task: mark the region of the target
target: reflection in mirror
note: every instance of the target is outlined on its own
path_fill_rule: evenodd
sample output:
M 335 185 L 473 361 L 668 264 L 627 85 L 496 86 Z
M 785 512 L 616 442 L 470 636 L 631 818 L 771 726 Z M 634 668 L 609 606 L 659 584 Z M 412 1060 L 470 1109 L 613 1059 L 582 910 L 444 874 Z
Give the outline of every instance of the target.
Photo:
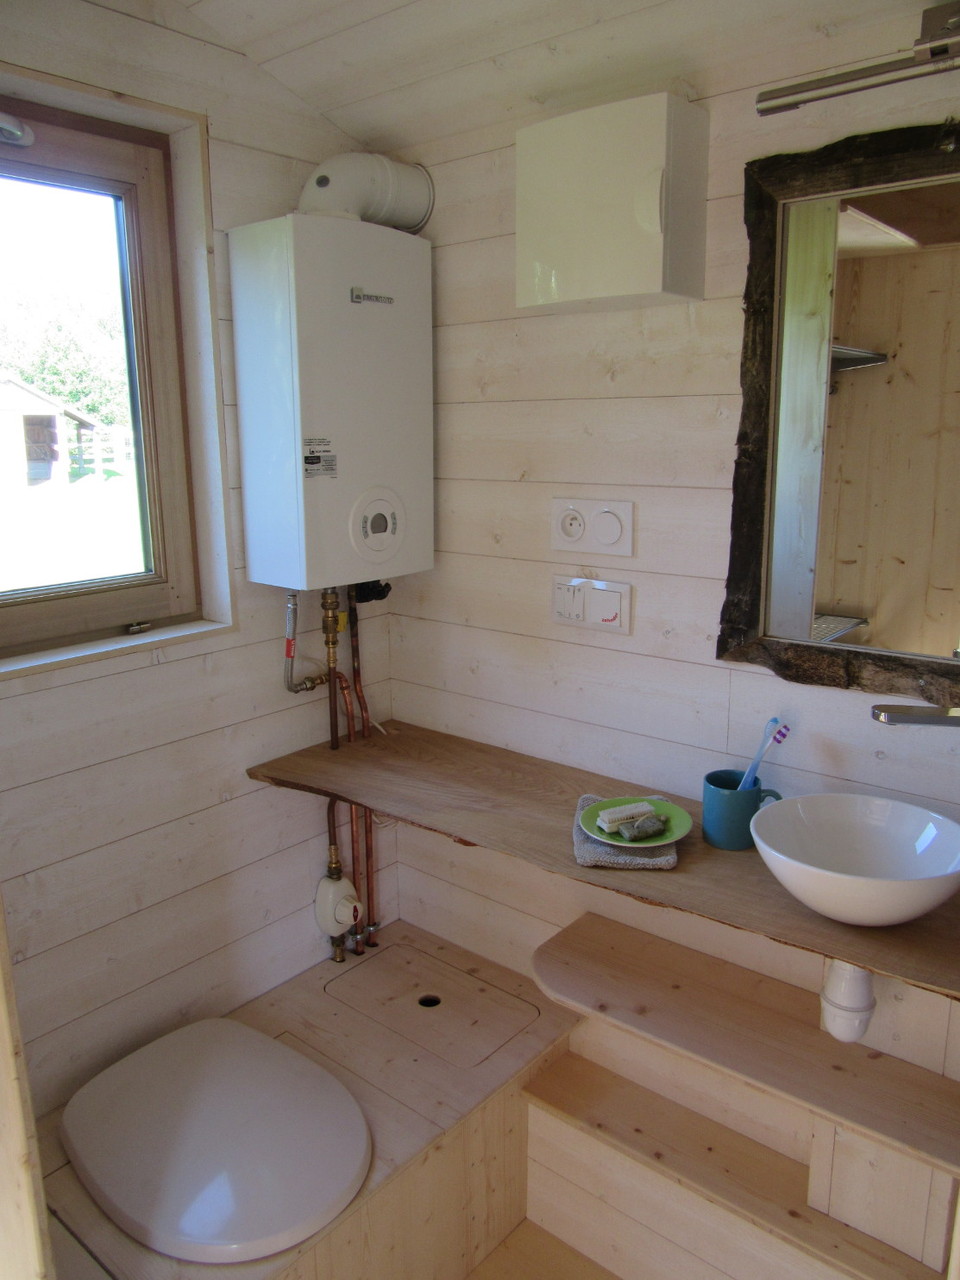
M 881 192 L 841 206 L 840 220 L 864 227 L 865 235 L 840 240 L 833 308 L 833 339 L 873 354 L 872 362 L 831 378 L 821 493 L 815 594 L 818 612 L 867 618 L 850 640 L 888 650 L 951 658 L 960 646 L 960 506 L 956 499 L 960 468 L 960 181 Z
M 960 556 L 960 506 L 954 493 L 960 455 L 960 357 L 953 303 L 960 300 L 960 132 L 949 124 L 854 137 L 807 155 L 774 156 L 747 166 L 744 209 L 751 245 L 742 372 L 744 406 L 735 476 L 730 571 L 717 655 L 763 663 L 790 679 L 953 701 L 960 686 Z
M 786 204 L 781 299 L 781 337 L 768 628 L 771 635 L 803 640 L 837 640 L 889 650 L 951 657 L 960 644 L 960 509 L 952 493 L 960 435 L 954 407 L 960 385 L 960 370 L 953 341 L 960 214 L 960 182 L 932 184 Z

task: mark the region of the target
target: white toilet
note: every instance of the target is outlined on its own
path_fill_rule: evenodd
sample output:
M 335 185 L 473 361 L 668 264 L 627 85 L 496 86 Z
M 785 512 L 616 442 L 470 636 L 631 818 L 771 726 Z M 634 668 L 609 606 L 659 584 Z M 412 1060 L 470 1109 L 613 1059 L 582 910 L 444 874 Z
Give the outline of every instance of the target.
M 365 1179 L 372 1155 L 369 1127 L 354 1097 L 328 1071 L 297 1051 L 231 1019 L 209 1019 L 181 1028 L 122 1059 L 82 1087 L 67 1104 L 62 1121 L 62 1140 L 78 1177 L 105 1213 L 132 1237 L 156 1251 L 182 1260 L 208 1263 L 249 1261 L 293 1246 L 323 1227 L 351 1202 Z

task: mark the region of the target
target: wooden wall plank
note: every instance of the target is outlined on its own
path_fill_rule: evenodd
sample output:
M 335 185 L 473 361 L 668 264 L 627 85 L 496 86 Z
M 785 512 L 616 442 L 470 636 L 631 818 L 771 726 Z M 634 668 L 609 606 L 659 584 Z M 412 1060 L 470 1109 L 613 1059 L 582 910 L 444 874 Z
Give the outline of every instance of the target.
M 742 664 L 732 668 L 728 750 L 744 762 L 737 767 L 744 767 L 754 751 L 762 725 L 774 713 L 793 730 L 784 743 L 767 754 L 762 771 L 763 780 L 786 795 L 801 795 L 821 791 L 856 791 L 927 804 L 958 821 L 960 808 L 957 804 L 956 763 L 952 752 L 933 751 L 922 727 L 900 726 L 893 729 L 874 720 L 870 711 L 878 696 L 851 690 L 842 695 L 829 688 L 784 683 L 763 670 Z
M 432 573 L 413 575 L 398 582 L 395 592 L 398 613 L 429 621 L 507 632 L 598 650 L 627 652 L 672 660 L 710 664 L 715 649 L 716 630 L 704 626 L 704 601 L 712 597 L 716 600 L 715 616 L 719 619 L 724 587 L 719 580 L 604 567 L 603 573 L 631 585 L 634 602 L 631 634 L 616 635 L 567 626 L 551 621 L 551 593 L 543 587 L 543 562 L 440 552 Z M 551 574 L 577 576 L 580 566 L 558 563 L 551 567 Z
M 16 962 L 198 886 L 262 858 L 326 832 L 326 806 L 314 797 L 281 797 L 273 788 L 262 788 L 238 798 L 183 817 L 7 881 L 4 887 L 11 949 Z
M 509 0 L 489 0 L 480 15 L 452 10 L 437 0 L 412 0 L 411 4 L 387 10 L 360 23 L 342 24 L 325 36 L 269 60 L 275 74 L 304 98 L 322 108 L 357 100 L 461 67 L 500 56 L 512 48 L 555 36 L 559 30 L 572 30 L 631 12 L 636 0 L 554 0 L 554 4 L 518 11 Z
M 619 872 L 610 873 L 602 887 L 560 875 L 544 873 L 522 859 L 477 845 L 466 846 L 436 833 L 406 826 L 400 828 L 398 849 L 405 886 L 404 911 L 409 897 L 416 894 L 418 900 L 429 893 L 422 881 L 428 878 L 441 882 L 429 892 L 438 909 L 442 910 L 444 887 L 471 893 L 506 907 L 518 908 L 557 929 L 568 925 L 589 910 L 613 919 L 812 991 L 820 990 L 823 972 L 822 957 L 739 930 L 734 931 L 680 912 L 650 906 L 627 893 L 617 893 Z M 496 959 L 500 944 L 492 934 L 493 946 L 475 946 L 478 952 Z M 525 970 L 536 946 L 533 930 L 521 966 Z M 492 913 L 489 920 L 495 925 L 497 917 Z
M 237 52 L 212 42 L 191 38 L 162 25 L 154 25 L 94 6 L 51 0 L 41 15 L 28 0 L 10 0 L 5 6 L 4 58 L 11 64 L 97 89 L 114 101 L 122 95 L 209 115 L 212 135 L 268 152 L 299 155 L 303 159 L 349 148 L 354 141 L 329 121 L 306 109 L 303 102 L 271 78 L 261 74 Z
M 668 395 L 683 387 L 686 394 L 737 394 L 742 320 L 741 302 L 723 299 L 694 307 L 666 306 L 634 311 L 547 315 L 454 325 L 438 330 L 436 340 L 437 373 L 436 394 L 437 402 Z
M 111 679 L 109 699 L 102 681 L 95 678 L 59 690 L 33 694 L 29 707 L 19 698 L 3 703 L 9 734 L 0 747 L 0 765 L 4 789 L 74 770 L 79 758 L 89 767 L 182 739 L 184 722 L 190 721 L 194 736 L 293 707 L 298 696 L 285 692 L 282 676 L 283 650 L 277 642 L 264 642 L 173 663 L 164 662 Z M 63 730 L 57 742 L 46 742 L 45 726 L 55 712 L 63 717 Z M 303 704 L 320 701 L 320 694 L 303 697 Z
M 715 667 L 692 668 L 666 660 L 607 652 L 603 674 L 584 661 L 582 647 L 471 628 L 461 639 L 458 650 L 451 652 L 444 625 L 409 619 L 399 621 L 394 632 L 394 677 L 405 681 L 441 688 L 484 701 L 502 702 L 547 714 L 555 709 L 558 687 L 565 688 L 565 714 L 571 719 L 657 737 L 668 732 L 670 741 L 719 750 L 723 746 L 714 712 L 721 705 L 726 691 L 724 673 Z M 680 704 L 674 697 L 674 684 L 682 679 L 696 682 L 696 694 Z
M 85 851 L 247 793 L 256 787 L 244 773 L 250 763 L 268 754 L 323 739 L 316 704 L 304 703 L 291 709 L 92 766 L 82 766 L 60 777 L 28 783 L 4 794 L 4 808 L 11 835 L 3 851 L 3 876 L 8 878 Z
M 541 1275 L 549 1275 L 554 1280 L 614 1280 L 613 1273 L 608 1271 L 526 1219 L 505 1240 L 471 1275 L 470 1280 L 534 1280 Z
M 428 927 L 456 937 L 471 949 L 499 959 L 517 971 L 532 976 L 532 968 L 528 953 L 532 940 L 546 941 L 555 930 L 521 907 L 484 900 L 401 866 L 399 876 L 404 918 L 421 927 Z
M 805 1162 L 809 1159 L 811 1143 L 811 1119 L 806 1109 L 785 1099 L 760 1094 L 754 1087 L 729 1079 L 703 1063 L 696 1063 L 659 1046 L 645 1046 L 641 1055 L 627 1033 L 593 1021 L 576 1029 L 571 1038 L 572 1050 L 614 1071 L 642 1086 L 657 1092 L 767 1146 L 794 1160 Z
M 153 975 L 190 964 L 263 927 L 311 905 L 322 866 L 318 839 L 287 849 L 67 942 L 23 961 L 15 969 L 15 986 L 26 1038 L 36 1039 L 77 1018 L 148 985 Z
M 26 1044 L 26 1054 L 36 1112 L 42 1114 L 65 1102 L 79 1086 L 117 1059 L 180 1025 L 205 1017 L 222 1015 L 324 958 L 330 952 L 319 937 L 311 905 L 192 963 L 159 975 L 149 984 L 97 1008 L 85 1017 L 68 1023 Z
M 861 1042 L 886 1052 L 893 1048 L 899 1057 L 944 1075 L 947 1040 L 952 1001 L 946 1001 L 934 993 L 877 976 L 874 983 L 876 1008 Z
M 599 485 L 729 489 L 733 473 L 735 425 L 739 416 L 739 396 L 669 396 L 665 397 L 549 399 L 439 405 L 436 474 L 443 479 L 538 482 L 581 487 Z
M 411 147 L 419 139 L 442 139 L 450 132 L 450 102 L 456 102 L 458 128 L 473 134 L 497 121 L 510 132 L 517 124 L 608 101 L 661 91 L 670 85 L 698 99 L 715 96 L 709 105 L 733 98 L 741 115 L 754 112 L 756 69 L 761 66 L 765 82 L 806 78 L 816 68 L 831 69 L 843 62 L 888 57 L 893 49 L 909 48 L 917 33 L 908 15 L 878 14 L 871 3 L 844 12 L 844 23 L 813 24 L 786 7 L 765 5 L 762 18 L 745 29 L 733 22 L 722 29 L 704 29 L 705 44 L 695 56 L 695 35 L 703 27 L 695 0 L 669 14 L 636 11 L 619 20 L 589 25 L 573 39 L 549 39 L 420 80 L 411 79 L 402 86 L 328 109 L 327 116 L 349 132 L 363 136 L 373 148 Z M 791 123 L 759 121 L 752 155 L 768 154 Z M 844 110 L 844 122 L 857 115 L 849 130 L 876 128 L 877 105 L 856 111 L 860 100 L 852 96 Z M 713 131 L 725 154 L 744 128 L 740 121 L 732 130 L 725 122 Z M 836 124 L 836 103 L 828 103 L 816 122 L 821 131 Z M 558 76 L 558 57 L 570 71 Z M 684 41 L 677 43 L 677 30 L 685 31 Z M 803 120 L 794 129 L 803 132 Z
M 678 1275 L 690 1280 L 729 1280 L 729 1272 L 721 1271 L 610 1204 L 586 1195 L 582 1189 L 540 1161 L 531 1160 L 528 1167 L 528 1215 L 532 1221 L 610 1270 L 622 1280 L 636 1280 L 640 1274 L 644 1280 L 674 1280 Z
M 946 1263 L 952 1231 L 952 1209 L 955 1202 L 955 1183 L 942 1175 L 937 1179 L 936 1196 L 932 1196 L 936 1171 L 903 1153 L 891 1150 L 841 1126 L 836 1126 L 832 1147 L 829 1210 L 830 1214 L 940 1271 Z
M 393 693 L 395 713 L 399 718 L 409 711 L 422 726 L 482 741 L 500 744 L 518 751 L 582 767 L 586 764 L 613 777 L 654 777 L 666 790 L 682 796 L 692 776 L 700 776 L 718 763 L 716 752 L 672 743 L 666 752 L 662 740 L 564 717 L 560 700 L 556 712 L 543 714 L 501 703 L 483 701 L 462 694 L 409 682 L 396 678 Z
M 624 1238 L 647 1239 L 652 1232 L 666 1243 L 687 1250 L 696 1261 L 679 1275 L 697 1274 L 698 1266 L 717 1267 L 722 1275 L 745 1278 L 751 1275 L 776 1275 L 788 1280 L 834 1280 L 844 1272 L 803 1250 L 794 1247 L 761 1224 L 740 1220 L 718 1205 L 606 1145 L 592 1142 L 591 1137 L 538 1108 L 531 1108 L 529 1141 L 531 1180 L 559 1187 L 560 1181 L 544 1178 L 544 1170 L 562 1170 L 561 1181 L 568 1181 L 599 1214 L 611 1208 L 630 1222 Z M 636 1253 L 634 1261 L 646 1260 L 644 1254 Z M 571 1191 L 561 1190 L 568 1204 Z M 598 1256 L 588 1248 L 588 1256 Z
M 435 206 L 425 233 L 435 246 L 474 240 L 495 235 L 512 235 L 515 224 L 514 182 L 515 178 L 515 156 L 511 129 L 510 145 L 464 150 L 462 142 L 449 158 L 424 157 L 423 163 L 428 164 L 435 187 Z
M 636 557 L 584 556 L 583 566 L 600 565 L 605 572 L 585 575 L 616 578 L 616 571 L 632 564 L 648 572 L 726 579 L 726 566 L 721 533 L 729 526 L 730 499 L 727 490 L 708 488 L 633 487 L 604 485 L 602 494 L 592 485 L 590 495 L 611 500 L 634 498 L 634 537 L 638 552 Z M 549 550 L 550 498 L 578 496 L 574 485 L 523 483 L 522 500 L 513 484 L 446 479 L 437 485 L 437 549 L 468 554 L 496 554 L 505 558 L 544 559 L 561 565 L 573 559 L 570 552 Z M 706 547 L 697 535 L 706 529 L 713 530 L 715 540 Z

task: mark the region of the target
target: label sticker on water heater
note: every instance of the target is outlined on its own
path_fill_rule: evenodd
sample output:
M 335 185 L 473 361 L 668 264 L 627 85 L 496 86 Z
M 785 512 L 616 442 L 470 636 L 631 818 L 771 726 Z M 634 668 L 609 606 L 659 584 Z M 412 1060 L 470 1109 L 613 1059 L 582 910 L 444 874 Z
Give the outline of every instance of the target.
M 337 478 L 337 455 L 333 450 L 332 441 L 327 438 L 303 438 L 303 460 L 304 474 L 306 478 L 321 476 L 333 478 Z

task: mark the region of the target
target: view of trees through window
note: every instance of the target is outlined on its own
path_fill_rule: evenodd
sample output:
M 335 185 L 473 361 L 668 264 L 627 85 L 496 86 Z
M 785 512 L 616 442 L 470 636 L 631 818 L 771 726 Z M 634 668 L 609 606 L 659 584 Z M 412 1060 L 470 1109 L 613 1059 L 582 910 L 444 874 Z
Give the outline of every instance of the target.
M 149 572 L 138 426 L 130 390 L 137 385 L 129 365 L 127 273 L 120 197 L 108 193 L 0 175 L 0 229 L 5 247 L 0 294 L 0 594 Z

